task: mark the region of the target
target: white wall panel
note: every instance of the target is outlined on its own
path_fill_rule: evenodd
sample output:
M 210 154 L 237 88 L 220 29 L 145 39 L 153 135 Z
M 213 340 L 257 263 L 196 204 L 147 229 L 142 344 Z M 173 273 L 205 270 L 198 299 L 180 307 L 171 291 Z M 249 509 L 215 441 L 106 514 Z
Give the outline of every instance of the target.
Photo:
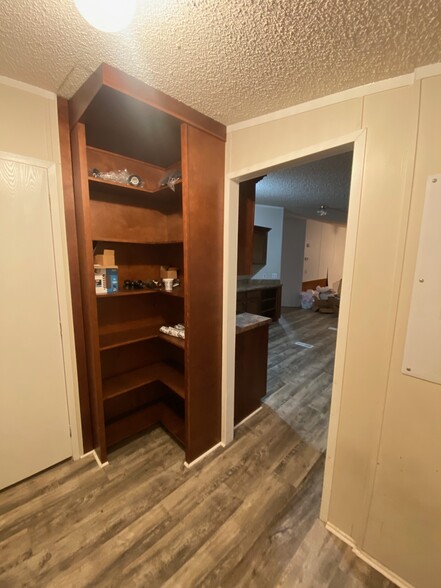
M 402 370 L 405 374 L 441 384 L 441 357 L 439 344 L 441 337 L 441 235 L 439 224 L 441 217 L 441 174 L 429 176 L 427 183 L 417 258 L 404 354 Z

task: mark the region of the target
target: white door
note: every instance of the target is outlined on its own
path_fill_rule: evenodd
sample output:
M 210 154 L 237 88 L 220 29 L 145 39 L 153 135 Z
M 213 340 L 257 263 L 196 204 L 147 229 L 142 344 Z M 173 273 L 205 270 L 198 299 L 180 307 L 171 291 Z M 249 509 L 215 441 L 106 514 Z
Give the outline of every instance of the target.
M 310 220 L 307 220 L 306 225 L 305 246 L 304 253 L 303 276 L 303 281 L 305 282 L 320 279 L 327 276 L 321 276 L 319 272 L 322 231 L 322 223 Z
M 0 489 L 46 468 L 72 455 L 67 404 L 58 301 L 48 177 L 48 171 L 41 167 L 0 159 L 0 274 L 2 278 L 0 293 Z

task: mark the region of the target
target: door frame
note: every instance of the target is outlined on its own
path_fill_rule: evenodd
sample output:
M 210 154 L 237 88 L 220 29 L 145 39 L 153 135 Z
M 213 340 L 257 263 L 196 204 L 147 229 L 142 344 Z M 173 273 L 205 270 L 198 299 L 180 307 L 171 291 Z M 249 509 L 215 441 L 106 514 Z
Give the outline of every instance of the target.
M 345 135 L 298 150 L 226 175 L 225 189 L 224 236 L 223 343 L 222 399 L 222 444 L 226 445 L 234 440 L 234 387 L 236 312 L 237 262 L 239 183 L 288 165 L 302 160 L 306 163 L 314 159 L 324 152 L 342 153 L 349 144 L 353 144 L 353 157 L 346 238 L 342 282 L 342 296 L 339 314 L 339 325 L 337 337 L 325 469 L 320 518 L 326 522 L 328 517 L 338 431 L 343 382 L 349 320 L 361 199 L 367 130 L 361 129 Z
M 56 282 L 59 315 L 61 327 L 61 339 L 66 396 L 70 431 L 72 456 L 74 460 L 80 458 L 83 452 L 79 399 L 74 338 L 72 310 L 70 294 L 70 284 L 64 210 L 62 197 L 63 193 L 61 179 L 61 165 L 53 162 L 7 152 L 0 151 L 0 158 L 22 164 L 34 166 L 46 170 L 48 182 L 50 213 Z

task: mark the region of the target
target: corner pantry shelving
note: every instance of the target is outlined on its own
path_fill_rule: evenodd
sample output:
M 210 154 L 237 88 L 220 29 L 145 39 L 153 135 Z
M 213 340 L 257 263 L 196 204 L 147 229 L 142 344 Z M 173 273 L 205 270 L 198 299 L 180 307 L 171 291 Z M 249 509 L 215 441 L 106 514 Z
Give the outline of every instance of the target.
M 76 222 L 84 333 L 94 445 L 102 461 L 107 461 L 108 447 L 153 425 L 160 424 L 185 447 L 186 462 L 191 462 L 220 441 L 221 409 L 222 242 L 224 146 L 225 127 L 109 66 L 103 64 L 71 100 L 69 105 Z M 93 254 L 107 248 L 114 249 L 119 275 L 120 290 L 114 294 L 96 295 L 93 278 Z M 180 268 L 181 286 L 172 292 L 149 290 L 122 291 L 123 280 L 159 280 L 161 264 Z M 138 188 L 91 176 L 93 169 L 104 171 L 126 170 L 141 177 L 144 184 Z M 159 332 L 160 325 L 185 323 L 186 339 L 178 339 Z M 165 178 L 178 169 L 182 170 L 182 178 L 173 189 L 163 185 Z

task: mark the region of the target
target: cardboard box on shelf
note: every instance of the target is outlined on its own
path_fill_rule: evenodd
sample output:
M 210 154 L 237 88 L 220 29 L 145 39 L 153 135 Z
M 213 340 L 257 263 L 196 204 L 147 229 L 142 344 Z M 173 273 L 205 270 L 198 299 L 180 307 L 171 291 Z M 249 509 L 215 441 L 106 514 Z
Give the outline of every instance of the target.
M 177 268 L 175 267 L 161 266 L 160 269 L 160 278 L 163 279 L 163 278 L 168 279 L 166 278 L 172 279 L 176 279 L 177 277 Z
M 115 267 L 115 250 L 104 249 L 104 251 L 102 254 L 98 254 L 94 256 L 94 264 L 99 265 L 103 267 Z

